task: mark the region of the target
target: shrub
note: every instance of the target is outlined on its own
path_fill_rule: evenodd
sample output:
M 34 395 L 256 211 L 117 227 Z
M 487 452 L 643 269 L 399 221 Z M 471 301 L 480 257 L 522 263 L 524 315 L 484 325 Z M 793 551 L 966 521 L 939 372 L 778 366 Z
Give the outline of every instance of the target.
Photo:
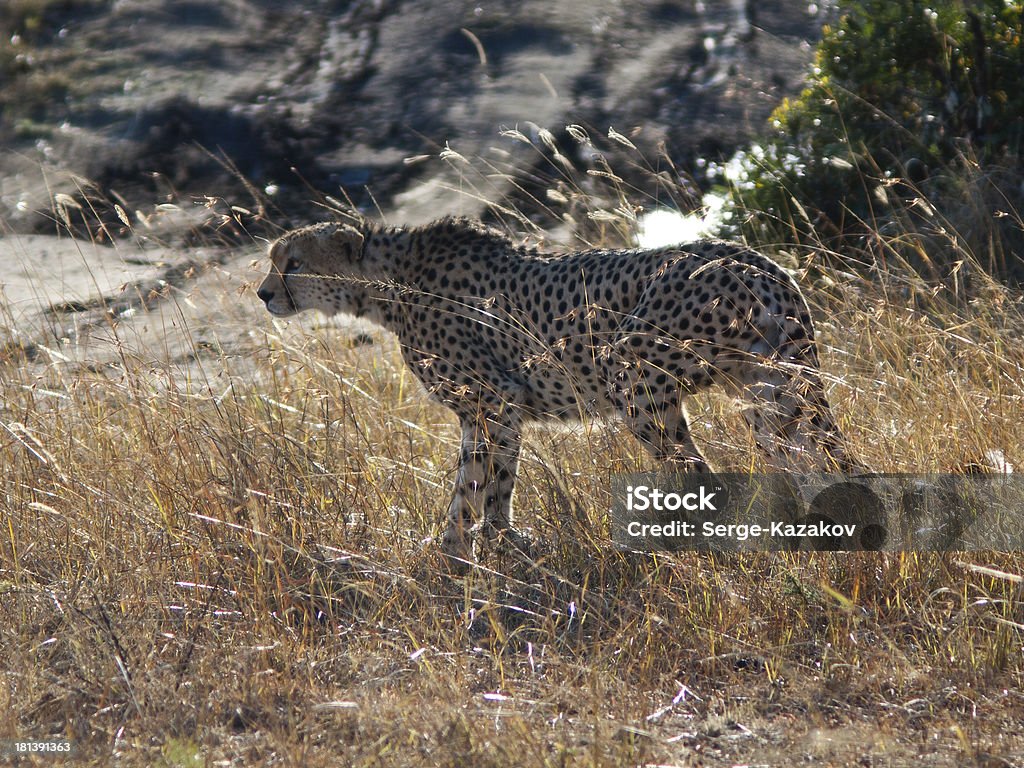
M 836 25 L 824 29 L 807 87 L 798 98 L 785 101 L 771 117 L 775 134 L 763 145 L 741 156 L 733 199 L 751 213 L 740 227 L 755 240 L 828 241 L 884 227 L 886 219 L 905 215 L 908 201 L 924 196 L 945 215 L 945 202 L 962 204 L 965 196 L 997 184 L 997 197 L 1020 197 L 1022 135 L 1024 130 L 1024 44 L 1021 37 L 1024 3 L 1005 0 L 980 0 L 968 4 L 957 0 L 842 0 Z M 1011 235 L 1021 222 L 1010 218 L 1001 236 Z M 1004 208 L 1013 209 L 1016 200 L 1007 199 Z

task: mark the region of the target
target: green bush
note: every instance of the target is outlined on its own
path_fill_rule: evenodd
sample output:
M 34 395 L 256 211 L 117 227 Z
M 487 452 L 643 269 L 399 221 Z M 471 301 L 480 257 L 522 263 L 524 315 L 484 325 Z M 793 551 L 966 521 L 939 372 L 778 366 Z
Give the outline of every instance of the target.
M 1003 184 L 1009 175 L 1019 189 L 1024 118 L 1024 46 L 1022 39 L 1024 3 L 1007 0 L 932 0 L 841 0 L 837 24 L 824 30 L 807 88 L 797 99 L 785 101 L 771 117 L 775 135 L 740 158 L 733 198 L 748 214 L 740 227 L 752 240 L 828 242 L 875 230 L 913 196 L 927 196 L 931 202 L 959 199 L 971 192 L 964 176 L 986 185 L 997 175 Z

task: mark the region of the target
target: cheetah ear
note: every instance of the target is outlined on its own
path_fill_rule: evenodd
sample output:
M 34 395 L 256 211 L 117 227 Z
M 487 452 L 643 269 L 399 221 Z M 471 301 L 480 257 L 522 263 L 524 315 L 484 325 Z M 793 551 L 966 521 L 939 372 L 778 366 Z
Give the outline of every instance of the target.
M 276 263 L 276 260 L 283 247 L 283 238 L 278 238 L 270 243 L 268 250 L 268 256 L 272 262 Z
M 332 245 L 338 248 L 343 248 L 347 250 L 349 257 L 352 261 L 359 261 L 363 258 L 365 237 L 361 232 L 349 226 L 339 226 L 330 236 Z

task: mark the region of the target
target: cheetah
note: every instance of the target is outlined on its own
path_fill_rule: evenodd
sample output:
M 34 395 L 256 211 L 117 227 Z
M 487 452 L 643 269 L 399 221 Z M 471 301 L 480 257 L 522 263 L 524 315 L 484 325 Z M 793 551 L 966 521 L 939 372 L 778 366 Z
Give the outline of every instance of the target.
M 744 245 L 712 239 L 651 250 L 592 250 L 559 254 L 520 244 L 474 220 L 450 217 L 416 228 L 388 227 L 370 222 L 313 224 L 285 234 L 269 247 L 272 267 L 256 293 L 273 316 L 286 317 L 307 309 L 364 317 L 398 335 L 403 359 L 431 395 L 457 414 L 462 432 L 455 486 L 441 543 L 442 553 L 463 561 L 471 556 L 470 530 L 477 518 L 486 537 L 521 540 L 511 525 L 511 504 L 524 424 L 532 421 L 577 419 L 584 415 L 618 415 L 636 438 L 658 459 L 684 471 L 711 472 L 690 434 L 684 397 L 717 383 L 749 403 L 744 413 L 770 468 L 854 473 L 859 469 L 833 419 L 822 385 L 811 317 L 798 285 L 778 264 Z

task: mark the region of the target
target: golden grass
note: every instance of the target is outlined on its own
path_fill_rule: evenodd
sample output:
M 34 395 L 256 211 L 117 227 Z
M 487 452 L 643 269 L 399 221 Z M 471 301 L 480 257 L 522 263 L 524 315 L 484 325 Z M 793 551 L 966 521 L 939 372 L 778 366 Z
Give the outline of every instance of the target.
M 274 323 L 251 295 L 218 289 L 215 269 L 165 301 L 167 314 L 108 324 L 90 359 L 68 362 L 46 345 L 6 344 L 0 374 L 0 712 L 0 738 L 70 738 L 87 765 L 559 766 L 792 764 L 843 765 L 1014 765 L 1024 760 L 1021 558 L 1017 553 L 877 554 L 631 555 L 613 550 L 608 536 L 609 474 L 653 466 L 638 446 L 616 425 L 530 432 L 517 491 L 518 518 L 537 536 L 539 560 L 532 566 L 491 551 L 465 578 L 448 577 L 429 538 L 440 530 L 454 468 L 458 430 L 447 411 L 428 402 L 385 333 L 357 346 L 348 326 Z M 1024 463 L 1024 350 L 1019 297 L 979 277 L 969 294 L 933 292 L 901 271 L 879 272 L 869 283 L 823 259 L 803 280 L 816 302 L 831 398 L 858 454 L 878 470 L 950 470 L 998 448 L 1014 465 Z M 697 437 L 721 467 L 748 467 L 751 444 L 729 401 L 714 395 L 699 399 Z M 166 347 L 141 345 L 137 322 L 165 323 Z M 203 291 L 218 320 L 209 324 L 189 304 Z

